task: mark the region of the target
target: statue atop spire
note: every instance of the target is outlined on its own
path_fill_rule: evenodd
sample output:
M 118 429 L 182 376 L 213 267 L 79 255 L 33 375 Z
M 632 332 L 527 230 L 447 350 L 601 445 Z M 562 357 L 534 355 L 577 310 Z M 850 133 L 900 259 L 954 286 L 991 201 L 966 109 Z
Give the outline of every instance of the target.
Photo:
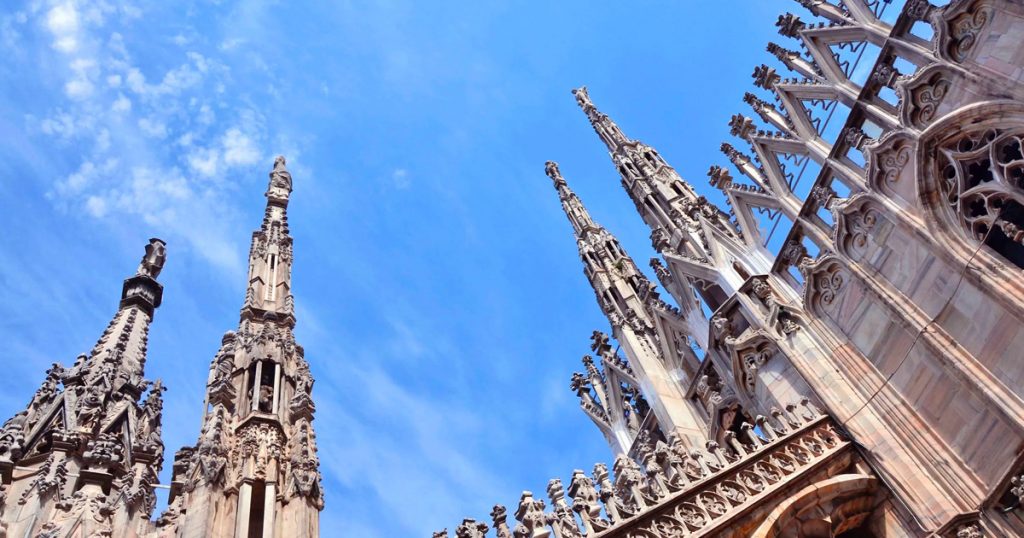
M 633 143 L 609 117 L 598 110 L 590 98 L 586 86 L 582 86 L 572 90 L 578 104 L 587 116 L 595 130 L 608 147 L 610 151 L 615 152 L 621 149 L 624 145 Z
M 137 271 L 137 275 L 149 276 L 151 278 L 156 279 L 162 270 L 166 259 L 166 243 L 162 240 L 158 238 L 151 238 L 145 248 L 145 254 L 142 259 L 139 267 Z
M 556 188 L 560 188 L 567 185 L 560 172 L 557 162 L 551 161 L 547 161 L 545 164 L 545 172 L 548 177 L 551 178 L 554 183 Z
M 270 201 L 276 201 L 287 204 L 288 198 L 293 188 L 291 173 L 286 168 L 286 161 L 285 157 L 280 155 L 275 158 L 273 169 L 269 174 L 269 183 L 266 195 Z
M 276 187 L 285 188 L 290 192 L 292 189 L 292 178 L 290 173 L 286 168 L 286 158 L 280 155 L 275 158 L 274 167 L 270 174 L 271 182 L 271 186 Z

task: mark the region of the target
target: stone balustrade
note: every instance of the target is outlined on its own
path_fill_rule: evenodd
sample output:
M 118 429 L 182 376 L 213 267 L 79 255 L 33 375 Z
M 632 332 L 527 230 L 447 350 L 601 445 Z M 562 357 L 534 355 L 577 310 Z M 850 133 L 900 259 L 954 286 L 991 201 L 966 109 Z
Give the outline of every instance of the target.
M 612 466 L 613 475 L 605 464 L 596 464 L 590 477 L 580 470 L 573 471 L 567 491 L 560 479 L 550 480 L 547 490 L 550 507 L 530 491 L 523 492 L 510 528 L 505 507 L 497 505 L 492 512 L 492 526 L 473 519 L 465 519 L 456 529 L 455 538 L 590 538 L 645 538 L 719 535 L 723 530 L 750 529 L 761 523 L 774 507 L 770 501 L 783 490 L 836 473 L 850 465 L 852 448 L 829 419 L 805 400 L 799 405 L 791 405 L 769 418 L 758 416 L 754 425 L 744 424 L 739 433 L 728 432 L 725 449 L 710 441 L 706 450 L 687 449 L 678 441 L 652 443 L 634 460 L 621 455 Z M 447 538 L 446 530 L 434 533 L 434 538 Z

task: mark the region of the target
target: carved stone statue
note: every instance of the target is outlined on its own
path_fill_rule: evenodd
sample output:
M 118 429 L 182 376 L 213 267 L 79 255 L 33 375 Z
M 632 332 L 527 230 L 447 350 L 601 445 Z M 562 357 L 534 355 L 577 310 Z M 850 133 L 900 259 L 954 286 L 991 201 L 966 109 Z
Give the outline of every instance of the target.
M 271 187 L 285 189 L 291 193 L 292 188 L 292 178 L 290 172 L 285 168 L 286 160 L 284 156 L 279 156 L 275 159 L 273 171 L 270 173 Z
M 136 274 L 148 276 L 154 279 L 158 277 L 164 265 L 166 258 L 166 244 L 163 240 L 156 238 L 151 238 L 149 243 L 145 248 L 146 253 L 143 258 Z

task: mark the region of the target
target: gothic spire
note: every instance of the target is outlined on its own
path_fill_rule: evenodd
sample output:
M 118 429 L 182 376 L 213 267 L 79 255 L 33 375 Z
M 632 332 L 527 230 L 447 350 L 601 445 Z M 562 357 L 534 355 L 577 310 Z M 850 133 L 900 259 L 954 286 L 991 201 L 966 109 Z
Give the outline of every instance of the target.
M 82 376 L 86 384 L 92 385 L 99 382 L 99 377 L 107 376 L 106 383 L 116 383 L 120 386 L 135 386 L 141 383 L 145 361 L 149 326 L 156 309 L 161 304 L 163 287 L 156 279 L 162 270 L 166 257 L 166 242 L 153 237 L 145 247 L 145 253 L 135 274 L 126 279 L 123 284 L 119 309 L 83 364 L 69 375 L 73 377 Z M 112 391 L 118 387 L 108 386 Z M 141 393 L 142 388 L 137 388 L 136 392 Z
M 210 365 L 203 422 L 196 445 L 179 450 L 175 457 L 175 475 L 170 496 L 170 505 L 157 525 L 181 528 L 220 528 L 213 536 L 274 536 L 280 521 L 289 521 L 292 537 L 311 538 L 317 534 L 319 511 L 324 508 L 313 422 L 315 408 L 311 396 L 313 380 L 302 346 L 298 345 L 292 331 L 295 325 L 294 304 L 291 291 L 292 239 L 288 231 L 286 211 L 293 182 L 283 157 L 278 157 L 270 174 L 265 217 L 260 228 L 253 233 L 247 289 L 238 330 L 226 333 Z M 225 513 L 235 514 L 228 520 L 218 515 Z
M 0 473 L 6 486 L 0 498 L 0 528 L 19 536 L 83 534 L 92 536 L 113 525 L 138 526 L 148 521 L 155 502 L 154 487 L 162 462 L 162 382 L 151 383 L 143 378 L 149 325 L 162 297 L 162 286 L 156 281 L 166 258 L 165 242 L 152 238 L 136 273 L 124 281 L 118 311 L 90 353 L 80 355 L 69 370 L 56 363 L 47 372 L 46 378 L 27 406 L 0 428 Z
M 623 145 L 635 142 L 627 137 L 610 117 L 600 112 L 591 100 L 586 86 L 571 90 L 576 99 L 578 104 L 587 116 L 595 130 L 605 144 L 611 153 L 616 153 Z
M 610 118 L 598 110 L 591 100 L 585 86 L 572 91 L 577 101 L 601 139 L 610 150 L 610 156 L 620 174 L 623 186 L 652 232 L 653 247 L 660 253 L 678 251 L 696 258 L 705 259 L 712 257 L 707 248 L 708 236 L 701 230 L 703 221 L 728 236 L 739 236 L 726 214 L 697 193 L 659 154 L 655 149 L 639 141 L 628 138 Z
M 577 195 L 568 186 L 561 174 L 557 162 L 547 161 L 545 165 L 545 172 L 552 181 L 558 193 L 563 209 L 578 236 L 587 231 L 596 230 L 600 228 L 592 219 Z
M 644 297 L 655 292 L 649 282 L 621 247 L 616 237 L 594 221 L 579 198 L 568 186 L 566 181 L 559 171 L 557 163 L 548 160 L 545 167 L 546 174 L 551 178 L 558 193 L 563 209 L 572 225 L 577 238 L 580 255 L 586 266 L 585 272 L 593 285 L 603 308 L 613 325 L 626 317 L 636 317 L 636 314 L 628 315 L 628 311 L 634 308 L 642 308 L 642 303 L 613 302 L 611 297 Z M 628 287 L 631 291 L 610 291 L 621 284 Z M 611 274 L 621 278 L 600 278 L 600 274 Z
M 294 326 L 294 305 L 291 288 L 292 238 L 289 231 L 286 211 L 292 189 L 292 178 L 285 166 L 287 162 L 283 156 L 275 158 L 274 169 L 270 172 L 268 187 L 265 194 L 267 201 L 265 215 L 260 228 L 253 233 L 249 259 L 248 286 L 241 314 L 242 319 L 261 319 L 268 315 L 282 319 Z

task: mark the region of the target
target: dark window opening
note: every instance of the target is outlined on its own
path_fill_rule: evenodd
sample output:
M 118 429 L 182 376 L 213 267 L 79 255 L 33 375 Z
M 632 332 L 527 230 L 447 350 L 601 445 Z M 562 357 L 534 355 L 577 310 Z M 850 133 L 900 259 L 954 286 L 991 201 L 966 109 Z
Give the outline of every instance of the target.
M 985 243 L 1013 264 L 1020 268 L 1024 268 L 1024 248 L 1019 239 L 1015 240 L 1007 235 L 1003 226 L 995 225 L 985 236 Z M 1015 227 L 1017 231 L 1015 235 L 1024 234 L 1024 207 L 1013 201 L 1006 200 L 999 214 L 999 220 L 1008 223 L 1011 227 Z

